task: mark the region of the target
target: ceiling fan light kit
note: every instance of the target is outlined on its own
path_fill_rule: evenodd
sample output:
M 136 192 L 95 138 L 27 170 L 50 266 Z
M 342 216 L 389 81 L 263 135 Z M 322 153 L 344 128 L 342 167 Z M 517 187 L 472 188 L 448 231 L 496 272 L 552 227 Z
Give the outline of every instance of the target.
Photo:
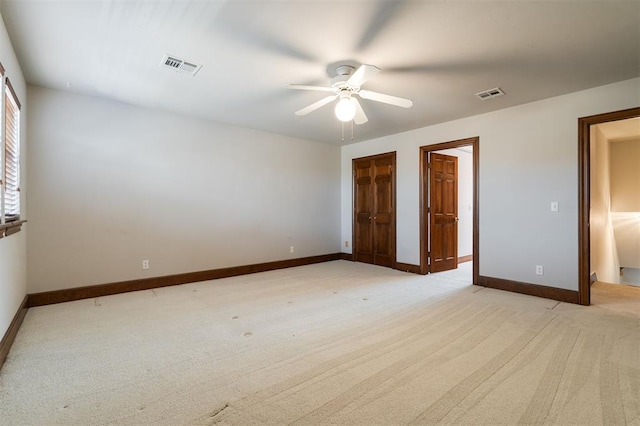
M 333 94 L 295 112 L 296 115 L 301 116 L 306 115 L 339 98 L 335 108 L 335 115 L 342 122 L 352 121 L 358 125 L 366 123 L 368 119 L 356 97 L 406 108 L 413 106 L 413 102 L 407 99 L 365 90 L 361 90 L 361 86 L 381 70 L 375 66 L 364 64 L 356 68 L 350 65 L 338 65 L 335 70 L 335 77 L 332 78 L 330 86 L 312 86 L 291 84 L 287 87 L 292 89 L 331 92 Z
M 348 122 L 353 120 L 356 114 L 355 100 L 348 94 L 344 96 L 341 93 L 340 99 L 336 105 L 335 110 L 335 114 L 338 119 L 343 122 Z

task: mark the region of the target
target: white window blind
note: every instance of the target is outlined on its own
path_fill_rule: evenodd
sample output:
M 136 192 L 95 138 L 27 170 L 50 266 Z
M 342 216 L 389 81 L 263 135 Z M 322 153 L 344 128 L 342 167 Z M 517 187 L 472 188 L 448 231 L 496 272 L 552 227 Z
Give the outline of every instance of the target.
M 4 129 L 4 138 L 5 146 L 3 158 L 4 162 L 3 172 L 4 194 L 4 211 L 5 221 L 8 222 L 19 219 L 20 213 L 20 191 L 19 187 L 20 169 L 19 155 L 20 151 L 19 140 L 19 125 L 20 105 L 15 95 L 8 79 L 7 78 L 5 89 L 5 106 Z

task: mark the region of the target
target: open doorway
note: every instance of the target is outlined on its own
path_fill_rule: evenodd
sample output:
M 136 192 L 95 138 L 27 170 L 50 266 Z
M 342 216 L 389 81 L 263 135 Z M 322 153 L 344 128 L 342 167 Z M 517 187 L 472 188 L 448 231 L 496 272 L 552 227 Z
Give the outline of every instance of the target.
M 479 281 L 479 242 L 478 199 L 479 137 L 464 139 L 420 147 L 420 273 L 425 274 L 455 268 L 461 262 L 472 262 L 472 282 L 477 285 Z M 470 174 L 470 195 L 461 202 L 457 188 L 445 188 L 459 178 L 458 167 L 460 163 L 466 168 L 461 175 Z M 464 238 L 470 239 L 470 244 L 464 243 Z M 445 202 L 448 196 L 451 200 Z M 463 223 L 459 222 L 464 217 Z M 463 158 L 469 158 L 468 162 Z
M 579 302 L 583 305 L 591 305 L 592 291 L 591 285 L 595 282 L 621 283 L 620 274 L 626 267 L 628 275 L 634 275 L 636 269 L 640 269 L 640 252 L 636 246 L 640 241 L 640 200 L 638 187 L 633 185 L 633 179 L 622 178 L 624 184 L 622 189 L 612 187 L 610 182 L 621 179 L 618 175 L 624 172 L 624 164 L 612 164 L 611 152 L 616 157 L 626 157 L 637 148 L 635 140 L 640 144 L 640 135 L 629 133 L 629 129 L 634 129 L 639 123 L 640 107 L 587 117 L 579 118 Z M 630 162 L 628 169 L 632 173 L 637 173 L 637 163 Z M 634 294 L 640 290 L 619 288 Z M 621 194 L 627 192 L 632 195 L 621 198 Z M 610 288 L 602 291 L 610 293 Z

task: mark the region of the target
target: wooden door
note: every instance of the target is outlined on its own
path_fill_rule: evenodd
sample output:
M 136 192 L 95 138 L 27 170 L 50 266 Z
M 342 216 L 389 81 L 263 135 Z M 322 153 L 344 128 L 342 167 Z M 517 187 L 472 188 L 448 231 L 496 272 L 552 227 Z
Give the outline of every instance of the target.
M 353 160 L 354 180 L 354 260 L 389 267 L 395 267 L 395 178 L 394 174 L 395 162 L 395 153 Z
M 373 195 L 374 179 L 373 175 L 374 171 L 372 160 L 367 159 L 354 160 L 354 236 L 353 240 L 354 256 L 355 261 L 370 263 L 374 263 L 373 246 L 374 239 L 373 226 L 373 213 L 374 193 Z
M 373 226 L 374 264 L 383 266 L 394 267 L 394 250 L 395 240 L 392 229 L 394 212 L 393 191 L 393 158 L 389 155 L 373 160 L 374 170 L 374 208 Z
M 458 252 L 457 254 L 458 237 L 458 158 L 441 154 L 431 153 L 429 173 L 430 203 L 429 209 L 430 221 L 430 262 L 429 271 L 433 273 L 457 268 Z

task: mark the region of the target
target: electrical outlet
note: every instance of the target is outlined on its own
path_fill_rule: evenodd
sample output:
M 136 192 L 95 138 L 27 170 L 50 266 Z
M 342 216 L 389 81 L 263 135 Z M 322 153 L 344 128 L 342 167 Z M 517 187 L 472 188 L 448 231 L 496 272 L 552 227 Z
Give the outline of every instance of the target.
M 347 249 L 349 246 L 349 241 L 347 240 L 345 240 L 344 245 Z
M 294 246 L 290 246 L 290 253 L 294 253 L 295 249 L 294 250 Z
M 150 267 L 149 260 L 143 260 L 142 263 L 142 269 L 145 270 L 149 269 Z
M 559 203 L 556 201 L 552 201 L 550 207 L 551 212 L 558 212 L 559 210 Z
M 544 269 L 542 265 L 536 265 L 536 275 L 544 275 Z

